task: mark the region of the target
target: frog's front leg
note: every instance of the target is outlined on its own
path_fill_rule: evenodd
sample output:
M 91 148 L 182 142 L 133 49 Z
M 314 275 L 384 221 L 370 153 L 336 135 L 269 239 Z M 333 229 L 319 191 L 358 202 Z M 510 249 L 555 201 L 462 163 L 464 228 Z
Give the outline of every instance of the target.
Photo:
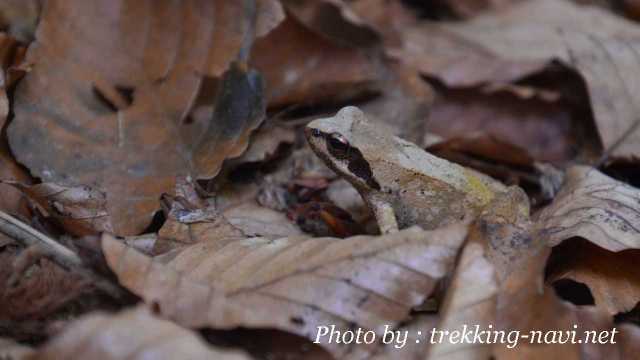
M 389 203 L 381 201 L 371 201 L 370 204 L 375 217 L 378 224 L 379 228 L 381 234 L 387 234 L 397 232 L 399 229 L 394 210 L 392 206 Z

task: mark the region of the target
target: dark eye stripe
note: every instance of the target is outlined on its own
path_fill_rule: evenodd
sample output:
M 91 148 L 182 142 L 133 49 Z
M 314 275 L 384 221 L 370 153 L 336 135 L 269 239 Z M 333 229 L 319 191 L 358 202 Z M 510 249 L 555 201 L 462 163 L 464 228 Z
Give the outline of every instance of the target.
M 380 186 L 373 176 L 371 168 L 369 164 L 360 151 L 360 150 L 350 145 L 348 141 L 339 134 L 331 134 L 323 133 L 323 137 L 326 143 L 328 152 L 335 158 L 339 160 L 343 160 L 348 162 L 347 167 L 351 173 L 364 181 L 370 187 L 377 190 L 380 190 Z

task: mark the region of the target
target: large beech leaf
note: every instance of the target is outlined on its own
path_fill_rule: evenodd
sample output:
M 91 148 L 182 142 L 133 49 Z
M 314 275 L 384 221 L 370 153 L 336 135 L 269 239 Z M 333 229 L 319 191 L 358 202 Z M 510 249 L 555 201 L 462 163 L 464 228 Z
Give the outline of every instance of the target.
M 640 201 L 640 190 L 629 185 L 611 178 L 592 168 L 584 166 L 575 166 L 567 171 L 565 183 L 553 203 L 542 211 L 536 225 L 540 233 L 550 245 L 556 245 L 566 239 L 573 237 L 582 237 L 601 247 L 611 251 L 617 251 L 640 248 Z
M 439 27 L 444 30 L 460 36 L 469 43 L 483 47 L 501 59 L 519 63 L 519 66 L 506 68 L 513 70 L 528 62 L 535 67 L 532 62 L 559 60 L 579 73 L 585 81 L 601 142 L 605 149 L 611 149 L 623 137 L 628 136 L 623 143 L 612 151 L 612 155 L 627 157 L 636 156 L 640 151 L 640 132 L 628 133 L 635 125 L 640 104 L 640 82 L 636 76 L 626 76 L 635 72 L 640 62 L 640 30 L 635 24 L 595 6 L 581 6 L 569 1 L 537 0 L 518 3 L 504 11 L 487 14 L 463 23 L 449 23 Z M 466 57 L 464 53 L 452 51 L 450 55 L 453 60 Z
M 238 63 L 229 66 L 236 59 L 246 57 L 255 34 L 257 11 L 274 11 L 279 8 L 263 1 L 259 7 L 255 1 L 207 1 L 203 0 L 146 2 L 133 0 L 77 0 L 67 1 L 53 0 L 45 3 L 35 41 L 29 48 L 27 62 L 33 65 L 15 93 L 15 118 L 9 129 L 10 145 L 18 160 L 44 181 L 68 187 L 85 185 L 106 193 L 108 211 L 115 233 L 128 235 L 141 232 L 147 225 L 158 206 L 159 194 L 173 190 L 176 175 L 192 175 L 199 178 L 215 177 L 225 157 L 239 155 L 246 147 L 249 133 L 264 117 L 261 76 Z M 194 121 L 189 115 L 205 78 L 220 77 L 217 97 L 205 100 L 216 109 L 206 121 Z M 258 30 L 264 35 L 281 17 L 274 21 L 260 22 Z
M 556 247 L 547 267 L 547 281 L 560 288 L 564 284 L 571 285 L 573 281 L 587 286 L 590 292 L 596 307 L 601 308 L 612 316 L 630 311 L 640 302 L 640 269 L 637 265 L 637 260 L 640 255 L 640 250 L 628 250 L 617 252 L 611 252 L 603 249 L 583 239 L 571 239 Z
M 386 236 L 358 236 L 345 239 L 293 237 L 277 239 L 253 238 L 225 243 L 224 247 L 208 242 L 200 242 L 186 248 L 166 263 L 146 256 L 108 235 L 103 236 L 103 249 L 107 262 L 118 278 L 121 284 L 150 303 L 158 304 L 162 314 L 174 319 L 183 326 L 225 328 L 241 326 L 250 328 L 265 327 L 286 330 L 314 340 L 319 325 L 335 325 L 337 329 L 346 330 L 355 326 L 381 333 L 387 325 L 393 326 L 406 319 L 412 307 L 421 304 L 432 291 L 437 281 L 447 274 L 454 262 L 458 249 L 466 235 L 466 227 L 459 225 L 432 231 L 424 231 L 416 227 Z M 327 342 L 326 338 L 321 344 L 338 357 L 356 352 L 365 354 L 375 349 L 375 343 L 369 348 Z
M 155 316 L 147 309 L 143 307 L 138 307 L 113 315 L 99 313 L 87 315 L 74 322 L 61 334 L 55 337 L 29 358 L 33 360 L 58 359 L 88 359 L 105 360 L 128 359 L 200 359 L 247 360 L 251 357 L 240 352 L 224 350 L 211 347 L 195 333 L 166 320 Z
M 436 328 L 441 331 L 464 331 L 463 327 L 472 328 L 477 324 L 483 330 L 505 331 L 505 341 L 500 343 L 457 341 L 453 343 L 426 344 L 429 359 L 545 359 L 552 360 L 609 358 L 614 359 L 632 358 L 638 349 L 638 338 L 640 334 L 634 326 L 620 326 L 605 312 L 593 307 L 579 307 L 560 299 L 551 288 L 543 284 L 546 261 L 550 251 L 542 239 L 532 236 L 531 224 L 518 196 L 501 197 L 482 214 L 480 218 L 471 228 L 468 241 L 461 255 L 439 315 L 440 321 Z M 561 331 L 565 333 L 576 329 L 576 337 L 582 343 L 531 343 L 532 331 L 541 331 L 543 335 L 548 331 Z M 608 331 L 609 340 L 614 327 L 617 332 L 614 343 L 587 343 L 583 341 L 584 331 Z M 514 348 L 512 331 L 519 331 L 521 336 Z

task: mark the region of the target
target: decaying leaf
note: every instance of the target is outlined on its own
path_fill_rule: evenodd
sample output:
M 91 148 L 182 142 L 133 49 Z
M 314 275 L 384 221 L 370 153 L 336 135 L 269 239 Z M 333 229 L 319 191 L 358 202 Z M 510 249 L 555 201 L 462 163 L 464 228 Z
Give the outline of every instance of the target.
M 522 99 L 512 94 L 505 93 L 483 94 L 473 90 L 444 90 L 431 109 L 427 126 L 428 133 L 435 133 L 447 139 L 468 136 L 471 132 L 490 136 L 502 142 L 515 145 L 525 149 L 533 159 L 544 162 L 563 163 L 575 157 L 577 145 L 575 131 L 572 127 L 571 110 L 562 102 L 550 102 L 539 99 Z
M 640 230 L 638 226 L 640 222 L 640 190 L 611 178 L 592 168 L 584 166 L 575 166 L 568 170 L 563 187 L 553 203 L 542 211 L 536 225 L 539 232 L 548 244 L 554 246 L 566 239 L 573 237 L 579 237 L 584 238 L 601 247 L 610 251 L 617 251 L 640 248 Z
M 442 330 L 459 330 L 471 324 L 486 328 L 496 325 L 496 320 L 500 313 L 497 304 L 500 287 L 505 278 L 511 274 L 519 262 L 526 258 L 521 255 L 530 255 L 523 251 L 529 248 L 530 243 L 527 239 L 529 207 L 526 195 L 518 188 L 512 187 L 505 193 L 499 194 L 481 214 L 478 220 L 472 226 L 468 242 L 462 251 L 439 313 L 439 321 L 436 328 Z M 492 345 L 485 342 L 472 344 L 445 342 L 430 345 L 428 359 L 484 359 L 492 355 Z
M 564 242 L 555 248 L 547 266 L 547 282 L 554 284 L 560 284 L 567 280 L 586 285 L 596 306 L 612 316 L 631 311 L 640 301 L 640 271 L 637 265 L 637 259 L 640 254 L 640 250 L 626 250 L 618 252 L 611 252 L 603 249 L 583 239 L 572 239 Z
M 416 69 L 425 75 L 436 78 L 447 86 L 454 88 L 479 86 L 487 84 L 499 84 L 512 83 L 540 70 L 548 63 L 543 60 L 511 60 L 502 58 L 481 46 L 465 39 L 465 38 L 443 28 L 436 23 L 420 23 L 407 29 L 403 33 L 403 46 L 385 49 L 387 53 L 396 60 Z
M 237 351 L 232 351 L 215 348 L 209 345 L 194 332 L 184 329 L 169 321 L 154 316 L 148 308 L 138 307 L 115 315 L 99 314 L 88 315 L 76 321 L 62 334 L 54 338 L 35 353 L 28 359 L 35 360 L 83 358 L 100 360 L 135 359 L 198 359 L 249 360 L 249 356 Z
M 56 219 L 67 232 L 76 236 L 93 235 L 103 232 L 113 232 L 110 217 L 106 209 L 106 198 L 104 194 L 87 186 L 67 187 L 58 185 L 54 183 L 44 183 L 33 185 L 28 185 L 18 182 L 12 181 L 7 183 L 16 187 L 41 206 L 46 213 Z
M 19 190 L 8 184 L 6 182 L 16 181 L 25 182 L 30 182 L 31 180 L 28 174 L 18 165 L 13 157 L 9 153 L 8 149 L 0 143 L 0 181 L 0 192 L 3 196 L 0 196 L 0 210 L 4 211 L 11 214 L 27 216 L 29 212 L 26 199 L 23 194 Z
M 417 21 L 416 15 L 409 10 L 402 1 L 392 0 L 350 0 L 348 3 L 351 9 L 362 21 L 375 30 L 385 43 L 385 46 L 398 46 L 401 42 L 401 34 L 411 25 Z
M 267 95 L 269 108 L 277 108 L 294 104 L 315 104 L 321 102 L 343 102 L 377 90 L 376 81 L 378 76 L 372 63 L 362 51 L 333 43 L 308 29 L 292 17 L 288 17 L 273 31 L 267 36 L 256 41 L 252 57 L 252 64 L 263 73 L 267 84 Z
M 108 235 L 103 236 L 103 249 L 107 262 L 122 284 L 147 302 L 159 304 L 162 314 L 185 326 L 223 328 L 240 326 L 252 328 L 265 327 L 285 330 L 313 339 L 319 325 L 334 325 L 343 331 L 355 325 L 378 332 L 383 331 L 385 325 L 394 325 L 406 318 L 411 308 L 423 302 L 433 289 L 436 281 L 446 275 L 466 234 L 465 226 L 458 225 L 429 232 L 414 227 L 388 236 L 358 236 L 345 239 L 292 237 L 273 240 L 262 238 L 253 238 L 232 242 L 220 248 L 210 243 L 199 243 L 185 249 L 165 264 L 141 254 Z M 354 349 L 348 345 L 325 342 L 321 344 L 339 357 Z M 358 351 L 368 352 L 366 346 Z
M 520 0 L 443 0 L 456 16 L 463 18 L 468 18 L 489 10 L 498 11 L 502 11 L 510 5 Z
M 91 285 L 79 276 L 64 270 L 49 260 L 41 259 L 35 264 L 33 259 L 20 258 L 20 255 L 25 255 L 29 250 L 25 250 L 19 255 L 14 249 L 3 249 L 0 253 L 0 320 L 9 321 L 23 321 L 33 319 L 44 318 L 90 289 Z M 24 260 L 24 265 L 16 263 Z
M 290 220 L 284 214 L 268 208 L 260 206 L 254 202 L 248 202 L 241 205 L 226 209 L 223 214 L 230 224 L 241 230 L 247 236 L 253 237 L 254 236 L 263 237 L 272 239 L 289 236 L 302 235 L 301 230 Z
M 579 307 L 563 301 L 556 296 L 551 288 L 543 285 L 544 270 L 549 251 L 542 239 L 531 236 L 531 226 L 518 199 L 517 192 L 498 200 L 493 206 L 484 211 L 480 219 L 471 229 L 469 241 L 464 250 L 446 296 L 440 323 L 448 326 L 436 326 L 437 330 L 462 331 L 464 325 L 479 324 L 482 330 L 504 331 L 504 340 L 481 344 L 464 342 L 431 345 L 429 358 L 466 359 L 492 357 L 498 359 L 559 359 L 605 358 L 624 359 L 629 353 L 629 338 L 637 338 L 638 333 L 635 329 L 614 325 L 611 317 L 594 307 Z M 584 331 L 606 331 L 609 340 L 614 327 L 618 334 L 617 342 L 596 343 L 583 341 Z M 576 338 L 583 342 L 573 342 L 557 343 L 557 335 L 546 335 L 548 331 L 561 331 L 564 337 L 569 330 L 576 330 Z M 518 331 L 521 336 L 516 340 L 513 334 Z M 543 340 L 536 340 L 540 335 Z M 627 339 L 620 341 L 620 337 Z
M 495 299 L 498 287 L 494 268 L 484 255 L 483 244 L 469 243 L 465 247 L 456 267 L 456 271 L 439 314 L 441 319 L 436 328 L 453 330 L 460 329 L 466 324 L 476 324 L 483 328 L 487 328 L 494 321 L 496 314 Z M 491 356 L 491 346 L 487 344 L 458 344 L 445 341 L 434 345 L 430 348 L 428 359 L 485 359 Z
M 289 12 L 307 27 L 320 35 L 328 38 L 335 42 L 347 45 L 359 47 L 366 47 L 375 45 L 380 39 L 378 33 L 372 29 L 370 25 L 365 21 L 343 0 L 281 0 Z
M 640 29 L 635 25 L 600 8 L 576 5 L 569 1 L 539 0 L 523 2 L 504 11 L 478 17 L 468 22 L 457 24 L 446 24 L 443 28 L 473 43 L 483 47 L 503 59 L 518 61 L 560 60 L 580 73 L 586 83 L 601 141 L 605 149 L 609 149 L 629 131 L 637 121 L 638 109 L 640 105 L 639 91 L 640 83 L 636 77 L 626 75 L 634 72 L 639 63 L 637 54 L 640 50 Z M 625 157 L 637 156 L 640 151 L 640 132 L 635 131 L 611 155 Z
M 380 80 L 382 89 L 380 95 L 359 105 L 364 112 L 371 115 L 371 121 L 404 139 L 422 145 L 422 136 L 425 132 L 425 127 L 430 110 L 434 102 L 435 95 L 431 87 L 421 78 L 419 73 L 412 69 L 397 63 L 388 62 L 385 69 L 380 69 Z
M 148 6 L 144 2 L 126 0 L 110 1 L 46 1 L 37 32 L 36 41 L 29 49 L 27 59 L 33 66 L 15 93 L 15 118 L 9 128 L 9 140 L 15 156 L 43 181 L 67 187 L 87 185 L 106 194 L 107 208 L 115 233 L 127 235 L 139 233 L 147 226 L 158 205 L 159 194 L 172 191 L 177 175 L 192 175 L 199 178 L 215 177 L 224 158 L 239 155 L 246 147 L 249 134 L 263 119 L 262 82 L 260 76 L 240 63 L 231 63 L 250 48 L 254 33 L 257 7 L 255 1 L 238 2 L 216 1 L 164 2 Z M 191 122 L 188 115 L 205 78 L 222 76 L 217 97 L 208 101 L 215 106 L 212 117 L 205 123 Z

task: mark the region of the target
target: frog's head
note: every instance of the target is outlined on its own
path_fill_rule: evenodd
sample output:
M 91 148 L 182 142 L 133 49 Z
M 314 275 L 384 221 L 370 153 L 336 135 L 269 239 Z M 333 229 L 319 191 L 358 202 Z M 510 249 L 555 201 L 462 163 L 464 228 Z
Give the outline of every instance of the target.
M 363 112 L 355 107 L 349 106 L 340 110 L 335 117 L 318 119 L 309 123 L 305 129 L 305 135 L 313 151 L 331 168 L 350 182 L 359 189 L 369 188 L 375 190 L 380 190 L 380 186 L 374 177 L 368 161 L 363 154 L 362 147 L 368 147 L 376 144 L 365 144 L 362 140 L 367 138 L 357 135 L 370 127 Z

